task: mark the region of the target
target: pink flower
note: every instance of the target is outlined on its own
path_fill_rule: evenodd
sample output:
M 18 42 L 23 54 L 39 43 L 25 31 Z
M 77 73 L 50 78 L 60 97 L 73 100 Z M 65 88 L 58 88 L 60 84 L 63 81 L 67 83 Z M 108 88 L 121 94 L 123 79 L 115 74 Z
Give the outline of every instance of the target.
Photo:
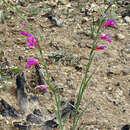
M 29 37 L 29 33 L 22 31 L 21 34 L 27 37 L 28 35 Z
M 104 39 L 110 43 L 111 42 L 113 41 L 108 37 L 107 36 L 111 34 L 107 33 L 102 33 L 99 37 L 102 39 Z
M 37 42 L 32 34 L 30 32 L 30 37 L 27 37 L 27 42 L 28 40 L 27 46 L 32 47 L 33 46 L 37 46 Z
M 21 34 L 27 37 L 27 42 L 28 40 L 27 46 L 31 47 L 36 46 L 37 46 L 37 42 L 33 35 L 33 34 L 25 32 L 21 32 Z
M 102 50 L 107 49 L 107 46 L 103 45 L 99 45 L 97 46 L 96 46 L 94 50 Z
M 26 23 L 22 22 L 21 24 L 24 26 L 26 26 Z
M 110 19 L 109 19 L 102 25 L 105 26 L 114 26 L 116 23 L 114 20 Z
M 41 63 L 36 59 L 34 58 L 28 58 L 27 61 L 26 68 L 29 68 L 34 65 L 39 64 Z
M 43 90 L 44 89 L 48 89 L 50 87 L 46 85 L 39 85 L 35 87 L 35 89 L 39 89 Z
M 108 16 L 109 15 L 107 11 L 105 15 L 106 16 Z

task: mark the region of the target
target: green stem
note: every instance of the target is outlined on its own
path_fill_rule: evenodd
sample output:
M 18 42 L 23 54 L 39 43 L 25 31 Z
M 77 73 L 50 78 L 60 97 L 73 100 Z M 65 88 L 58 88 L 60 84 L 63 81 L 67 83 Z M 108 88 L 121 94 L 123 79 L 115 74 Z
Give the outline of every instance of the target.
M 54 95 L 56 103 L 57 109 L 57 116 L 60 128 L 60 130 L 63 130 L 63 126 L 61 118 L 60 109 L 60 102 L 58 102 L 58 99 L 56 95 L 56 92 L 54 90 Z
M 88 79 L 87 81 L 88 73 L 88 72 L 91 66 L 94 55 L 94 48 L 96 47 L 97 43 L 96 42 L 99 36 L 100 32 L 100 31 L 102 28 L 103 23 L 104 21 L 104 17 L 102 17 L 100 21 L 100 23 L 98 29 L 96 33 L 96 36 L 93 41 L 92 46 L 89 57 L 89 61 L 87 65 L 86 66 L 86 70 L 85 75 L 82 81 L 79 91 L 76 103 L 76 109 L 74 115 L 73 126 L 73 130 L 76 130 L 77 124 L 78 122 L 77 117 L 77 113 L 79 109 L 80 103 L 82 99 L 83 94 L 87 86 L 88 81 L 91 79 L 92 75 L 88 78 Z M 104 11 L 106 14 L 107 10 L 111 7 L 110 6 Z
M 57 109 L 57 116 L 60 128 L 60 130 L 63 130 L 63 127 L 60 113 L 60 101 L 59 103 L 58 98 L 56 94 L 55 90 L 50 81 L 49 72 L 48 74 L 48 69 L 45 62 L 44 61 L 42 50 L 40 46 L 40 44 L 38 44 L 40 54 L 42 61 L 42 63 L 41 63 L 44 67 L 46 71 L 48 81 L 47 79 L 46 82 L 52 91 L 54 95 L 56 103 Z
M 49 72 L 48 74 L 48 69 L 44 60 L 42 50 L 39 43 L 38 44 L 38 49 L 40 53 L 42 63 L 41 61 L 41 64 L 45 69 L 47 76 L 47 81 L 44 77 L 43 75 L 43 77 L 47 84 L 50 88 L 50 89 L 53 93 L 55 98 L 57 109 L 57 116 L 60 128 L 60 130 L 63 130 L 62 119 L 61 121 L 60 110 L 60 104 L 57 96 L 55 90 L 50 81 Z M 19 15 L 18 16 L 26 23 L 28 28 L 30 28 L 30 29 L 34 35 L 35 36 L 36 36 L 35 32 L 34 32 L 32 27 L 29 22 L 28 22 L 24 16 L 22 11 L 17 8 L 10 5 L 8 3 L 6 0 L 2 0 L 5 5 L 10 8 L 16 11 Z M 39 40 L 37 39 L 36 39 L 37 41 Z

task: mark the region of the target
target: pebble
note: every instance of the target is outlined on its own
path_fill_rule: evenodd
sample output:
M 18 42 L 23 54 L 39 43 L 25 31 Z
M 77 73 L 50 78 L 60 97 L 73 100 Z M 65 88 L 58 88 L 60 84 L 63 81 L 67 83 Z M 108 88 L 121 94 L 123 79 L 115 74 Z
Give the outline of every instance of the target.
M 122 130 L 130 130 L 130 125 L 128 124 L 124 125 L 121 129 Z
M 127 16 L 130 16 L 130 10 L 124 10 L 126 11 L 122 11 L 121 14 L 121 15 L 123 18 Z
M 120 34 L 116 34 L 115 36 L 117 40 L 121 40 L 125 39 L 125 36 L 119 33 Z
M 87 22 L 88 21 L 89 21 L 88 17 L 83 17 L 83 21 Z
M 78 43 L 78 46 L 81 48 L 85 48 L 86 47 L 86 43 L 85 42 L 82 42 Z
M 57 128 L 58 125 L 56 121 L 52 120 L 48 120 L 45 122 L 45 126 L 52 128 Z
M 0 9 L 0 20 L 2 17 L 2 11 Z
M 100 7 L 96 4 L 93 4 L 92 2 L 90 10 L 94 12 L 97 12 L 99 8 Z
M 39 124 L 43 121 L 41 117 L 37 115 L 33 114 L 29 114 L 29 116 L 28 114 L 26 120 L 29 122 L 37 124 Z
M 130 23 L 130 17 L 128 16 L 127 15 L 124 19 L 126 23 Z
M 20 130 L 31 130 L 31 125 L 27 124 L 27 122 L 22 122 L 24 123 L 20 122 L 13 122 L 13 125 L 19 129 Z

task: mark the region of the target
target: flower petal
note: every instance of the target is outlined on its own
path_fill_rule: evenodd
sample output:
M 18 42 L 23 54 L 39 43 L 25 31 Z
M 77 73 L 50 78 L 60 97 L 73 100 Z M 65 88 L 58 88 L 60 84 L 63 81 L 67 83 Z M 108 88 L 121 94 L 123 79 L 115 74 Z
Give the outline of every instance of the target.
M 50 87 L 46 85 L 39 85 L 35 87 L 35 89 L 39 89 L 43 90 L 44 89 L 48 89 Z
M 28 58 L 27 61 L 26 68 L 29 68 L 34 65 L 39 64 L 41 63 L 36 59 L 34 58 Z
M 107 36 L 111 34 L 107 33 L 102 33 L 99 37 L 102 39 L 104 39 L 110 43 L 111 42 L 113 41 L 108 37 Z
M 37 42 L 33 35 L 33 34 L 25 32 L 21 32 L 21 34 L 27 37 L 27 42 L 28 40 L 27 46 L 31 47 L 36 46 L 37 46 Z
M 114 20 L 110 19 L 109 19 L 102 25 L 105 26 L 114 26 L 116 23 Z
M 107 46 L 103 45 L 99 45 L 97 46 L 96 46 L 94 50 L 103 50 L 107 49 Z
M 29 33 L 22 31 L 21 34 L 25 36 L 28 36 L 29 34 Z

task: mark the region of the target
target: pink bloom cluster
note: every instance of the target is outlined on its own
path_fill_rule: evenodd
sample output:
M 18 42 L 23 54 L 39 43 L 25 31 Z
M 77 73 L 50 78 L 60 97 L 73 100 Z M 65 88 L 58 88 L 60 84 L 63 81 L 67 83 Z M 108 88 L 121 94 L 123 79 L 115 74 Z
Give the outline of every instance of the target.
M 31 47 L 36 46 L 37 46 L 37 42 L 32 33 L 30 33 L 22 31 L 21 34 L 25 36 L 26 37 L 28 42 L 27 41 L 27 46 Z M 27 58 L 27 61 L 26 68 L 31 68 L 29 67 L 36 65 L 41 63 L 36 59 L 34 58 Z M 50 87 L 46 85 L 39 85 L 34 88 L 36 89 L 41 89 L 42 90 L 47 89 Z M 22 22 L 21 24 L 24 26 L 26 26 L 26 23 Z
M 26 36 L 28 43 L 27 41 L 27 46 L 31 47 L 36 46 L 37 46 L 37 42 L 34 37 L 33 34 L 26 32 L 22 31 L 21 34 L 25 36 Z M 26 68 L 29 68 L 34 65 L 39 64 L 41 63 L 36 59 L 34 58 L 27 58 L 27 61 Z
M 111 34 L 107 33 L 103 33 L 98 37 L 105 40 L 109 42 L 110 44 L 112 42 L 111 38 L 107 37 Z M 111 19 L 108 19 L 103 25 L 103 27 L 108 26 L 113 26 L 117 23 L 113 20 Z M 95 50 L 102 50 L 107 49 L 107 46 L 101 45 L 99 45 L 95 47 Z M 107 13 L 104 15 L 108 16 L 110 14 Z
M 110 19 L 109 19 L 102 25 L 105 26 L 114 26 L 116 23 L 114 20 Z
M 27 46 L 31 47 L 36 46 L 37 46 L 37 42 L 33 35 L 33 34 L 25 32 L 21 32 L 22 35 L 26 36 L 28 43 L 27 41 Z
M 102 33 L 99 37 L 102 39 L 104 39 L 110 43 L 111 42 L 113 41 L 107 36 L 111 34 L 107 33 Z
M 36 89 L 42 89 L 40 90 L 48 89 L 50 87 L 46 85 L 39 85 L 34 88 Z
M 27 61 L 26 68 L 29 68 L 34 65 L 39 64 L 41 63 L 36 59 L 34 58 L 27 58 Z

